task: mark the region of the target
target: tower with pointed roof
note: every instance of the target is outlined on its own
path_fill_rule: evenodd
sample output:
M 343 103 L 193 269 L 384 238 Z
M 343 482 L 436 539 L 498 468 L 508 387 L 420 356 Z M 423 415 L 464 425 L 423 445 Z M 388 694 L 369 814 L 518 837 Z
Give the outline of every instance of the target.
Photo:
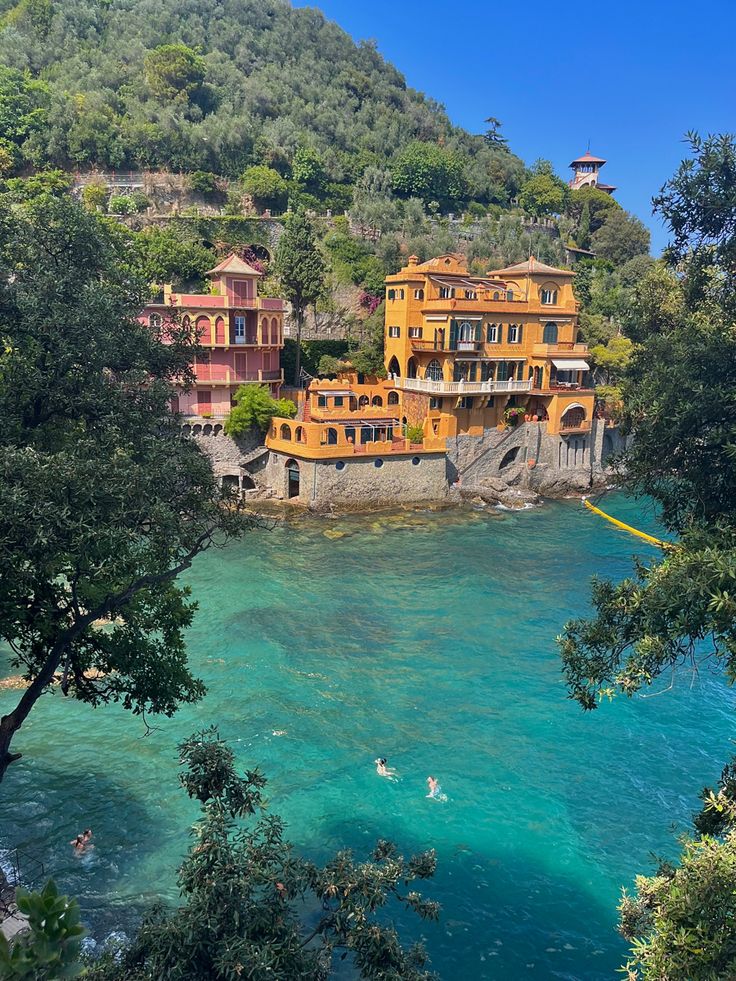
M 600 170 L 607 163 L 605 159 L 594 156 L 588 151 L 572 161 L 569 166 L 573 171 L 573 176 L 569 182 L 569 186 L 574 190 L 578 190 L 584 187 L 591 186 L 611 195 L 616 190 L 616 186 L 607 184 L 600 180 Z
M 258 284 L 263 272 L 232 253 L 206 274 L 212 284 L 210 292 L 193 294 L 176 292 L 170 285 L 164 286 L 162 301 L 150 303 L 142 312 L 140 319 L 157 329 L 169 319 L 190 324 L 196 330 L 204 355 L 194 362 L 195 384 L 189 391 L 181 391 L 173 407 L 186 416 L 199 416 L 206 420 L 199 428 L 217 434 L 230 411 L 234 394 L 242 384 L 266 385 L 274 396 L 278 396 L 283 379 L 280 358 L 283 341 L 284 300 L 277 298 L 258 296 Z

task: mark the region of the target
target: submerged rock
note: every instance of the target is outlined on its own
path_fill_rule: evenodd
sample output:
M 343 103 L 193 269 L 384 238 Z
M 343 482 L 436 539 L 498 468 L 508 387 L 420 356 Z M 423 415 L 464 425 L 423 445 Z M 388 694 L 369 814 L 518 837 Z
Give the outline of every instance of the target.
M 466 487 L 460 487 L 461 500 L 475 504 L 483 503 L 495 505 L 500 504 L 513 509 L 522 509 L 531 505 L 541 504 L 539 495 L 534 491 L 527 488 L 511 486 L 501 479 L 487 477 Z

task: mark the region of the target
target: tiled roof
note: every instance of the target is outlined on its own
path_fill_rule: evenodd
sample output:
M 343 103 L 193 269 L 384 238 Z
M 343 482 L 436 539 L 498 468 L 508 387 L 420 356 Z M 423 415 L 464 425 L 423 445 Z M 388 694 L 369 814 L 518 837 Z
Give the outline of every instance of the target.
M 238 256 L 234 252 L 212 269 L 206 272 L 206 276 L 214 276 L 226 273 L 238 275 L 247 275 L 258 276 L 262 275 L 259 271 L 255 269 Z
M 594 163 L 605 164 L 606 160 L 593 155 L 587 150 L 586 153 L 573 160 L 570 165 L 571 167 L 578 163 Z
M 504 268 L 489 271 L 489 275 L 496 276 L 507 276 L 526 275 L 530 274 L 537 275 L 545 274 L 554 275 L 573 276 L 574 272 L 557 268 L 541 262 L 532 255 L 529 260 L 517 263 Z

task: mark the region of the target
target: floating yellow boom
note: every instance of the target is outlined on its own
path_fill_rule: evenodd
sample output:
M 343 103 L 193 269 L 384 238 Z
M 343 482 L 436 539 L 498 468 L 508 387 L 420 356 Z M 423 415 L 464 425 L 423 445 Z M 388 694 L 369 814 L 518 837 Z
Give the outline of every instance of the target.
M 602 517 L 616 526 L 636 536 L 661 548 L 667 548 L 671 546 L 671 543 L 666 542 L 639 530 L 609 515 L 589 502 L 584 496 L 581 501 L 588 509 Z

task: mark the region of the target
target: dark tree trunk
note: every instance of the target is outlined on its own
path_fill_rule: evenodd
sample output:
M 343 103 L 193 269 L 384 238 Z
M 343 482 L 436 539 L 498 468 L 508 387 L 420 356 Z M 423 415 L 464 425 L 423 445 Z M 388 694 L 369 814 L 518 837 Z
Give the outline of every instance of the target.
M 15 735 L 27 718 L 36 702 L 46 688 L 52 681 L 61 661 L 66 645 L 57 644 L 52 651 L 42 669 L 26 690 L 15 708 L 7 715 L 0 718 L 0 783 L 3 778 L 8 767 L 14 762 L 21 758 L 22 754 L 10 752 L 11 743 Z
M 297 307 L 295 312 L 296 314 L 297 334 L 296 341 L 297 346 L 296 349 L 295 369 L 294 386 L 300 388 L 301 360 L 301 339 L 303 323 L 303 308 Z

